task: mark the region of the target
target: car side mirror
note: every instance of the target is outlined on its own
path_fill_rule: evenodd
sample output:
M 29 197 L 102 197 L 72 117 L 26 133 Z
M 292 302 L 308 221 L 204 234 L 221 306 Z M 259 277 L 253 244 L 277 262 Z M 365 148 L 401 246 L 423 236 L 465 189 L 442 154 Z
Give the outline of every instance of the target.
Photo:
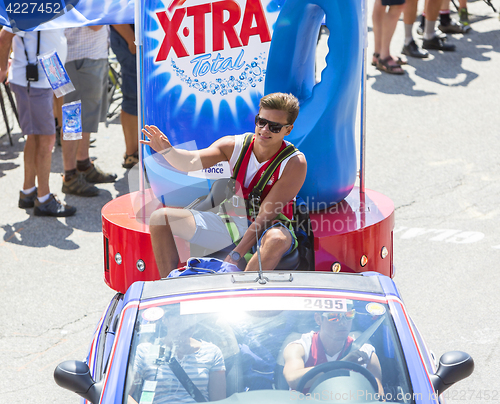
M 470 376 L 474 369 L 474 362 L 471 356 L 465 352 L 457 351 L 450 351 L 441 356 L 437 370 L 435 374 L 430 376 L 432 383 L 437 395 L 441 394 L 455 383 Z
M 54 377 L 55 381 L 59 386 L 74 392 L 78 394 L 87 400 L 94 404 L 98 404 L 102 389 L 102 383 L 97 383 L 93 380 L 88 365 L 84 362 L 71 360 L 63 362 L 57 366 L 54 372 Z

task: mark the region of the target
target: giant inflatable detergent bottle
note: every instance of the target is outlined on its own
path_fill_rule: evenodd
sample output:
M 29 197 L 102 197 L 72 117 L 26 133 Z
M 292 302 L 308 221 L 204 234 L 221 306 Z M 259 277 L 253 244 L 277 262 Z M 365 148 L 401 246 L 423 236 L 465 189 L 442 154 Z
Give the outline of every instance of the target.
M 146 0 L 143 13 L 144 53 L 142 64 L 142 111 L 144 124 L 155 124 L 167 135 L 174 146 L 193 150 L 206 147 L 222 136 L 254 131 L 254 117 L 258 112 L 258 103 L 262 95 L 272 92 L 291 92 L 301 101 L 301 111 L 291 134 L 287 139 L 296 145 L 308 157 L 308 175 L 301 195 L 313 209 L 317 202 L 335 203 L 344 198 L 353 187 L 356 175 L 354 130 L 360 78 L 361 38 L 360 2 L 356 0 L 226 0 L 209 2 L 205 0 Z M 171 206 L 185 206 L 197 197 L 207 193 L 213 179 L 231 176 L 227 163 L 187 174 L 176 170 L 148 146 L 143 147 L 145 170 L 154 193 L 165 204 Z M 315 49 L 321 22 L 325 16 L 331 33 L 326 67 L 320 83 L 315 85 Z
M 260 97 L 271 92 L 290 92 L 300 100 L 301 110 L 288 139 L 305 153 L 308 163 L 307 177 L 300 194 L 309 205 L 314 236 L 315 270 L 359 272 L 374 270 L 390 276 L 392 272 L 392 230 L 394 225 L 393 202 L 376 192 L 352 192 L 357 172 L 355 145 L 355 119 L 360 89 L 365 17 L 361 0 L 147 0 L 136 4 L 136 31 L 139 35 L 140 124 L 156 125 L 166 134 L 175 147 L 195 150 L 206 147 L 222 136 L 253 132 Z M 161 206 L 184 207 L 200 196 L 207 194 L 214 179 L 231 176 L 227 162 L 189 173 L 177 171 L 148 146 L 142 146 L 143 163 L 151 188 L 120 197 L 108 203 L 102 210 L 105 259 L 105 280 L 113 289 L 124 292 L 134 281 L 158 279 L 159 275 L 152 249 L 148 223 L 150 213 Z M 323 20 L 329 29 L 327 63 L 321 74 L 321 80 L 316 84 L 315 67 L 317 40 Z M 191 247 L 185 242 L 176 246 L 189 256 Z

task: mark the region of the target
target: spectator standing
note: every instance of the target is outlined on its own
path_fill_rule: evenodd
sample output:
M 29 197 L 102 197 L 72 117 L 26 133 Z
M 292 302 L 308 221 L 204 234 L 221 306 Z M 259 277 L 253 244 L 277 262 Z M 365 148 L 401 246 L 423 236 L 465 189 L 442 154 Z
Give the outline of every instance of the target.
M 52 151 L 55 141 L 55 126 L 53 110 L 53 92 L 41 66 L 37 61 L 37 56 L 56 50 L 63 64 L 66 59 L 67 45 L 63 30 L 50 30 L 38 32 L 18 32 L 14 34 L 11 29 L 4 27 L 0 32 L 0 82 L 6 80 L 11 46 L 13 51 L 12 62 L 8 73 L 12 89 L 15 94 L 19 115 L 21 129 L 26 138 L 24 149 L 24 179 L 23 188 L 20 192 L 18 206 L 23 209 L 34 207 L 34 214 L 38 216 L 53 216 L 60 217 L 71 216 L 76 212 L 76 208 L 66 205 L 50 192 L 49 183 L 51 164 Z M 32 77 L 37 74 L 37 80 L 27 81 L 27 63 L 36 64 L 37 69 L 33 69 Z
M 405 39 L 402 54 L 412 57 L 417 58 L 429 58 L 429 52 L 420 48 L 415 41 L 413 37 L 413 26 L 417 16 L 418 0 L 406 0 L 404 11 L 404 21 Z
M 460 10 L 462 10 L 465 5 L 465 16 L 459 13 L 461 19 L 464 17 L 466 20 L 466 25 L 462 24 L 462 22 L 454 20 L 450 15 L 450 6 L 451 0 L 442 0 L 441 8 L 439 12 L 440 23 L 438 27 L 442 32 L 451 34 L 456 33 L 466 33 L 470 30 L 470 26 L 468 22 L 468 15 L 466 5 L 466 0 L 461 0 L 460 3 Z
M 455 51 L 455 44 L 446 43 L 446 35 L 442 32 L 436 30 L 436 26 L 442 4 L 449 3 L 449 0 L 425 0 L 424 12 L 421 18 L 420 26 L 417 28 L 417 32 L 423 35 L 423 41 L 422 48 L 430 50 Z M 407 4 L 404 12 L 405 34 L 405 44 L 402 53 L 409 56 L 419 58 L 424 58 L 428 57 L 428 52 L 419 48 L 413 39 L 412 31 L 413 25 L 417 17 L 417 6 L 418 0 L 407 0 Z M 442 22 L 439 27 L 442 27 Z
M 124 135 L 126 149 L 122 166 L 128 169 L 132 167 L 139 162 L 138 153 L 138 118 L 137 95 L 137 77 L 136 54 L 134 24 L 123 24 L 119 25 L 111 25 L 110 40 L 111 47 L 121 65 L 122 89 L 123 98 L 122 103 L 122 109 L 120 118 Z
M 424 12 L 425 17 L 425 21 L 423 29 L 423 43 L 422 47 L 425 49 L 430 50 L 455 51 L 456 46 L 445 42 L 445 38 L 436 31 L 436 26 L 439 15 L 439 12 L 443 3 L 443 0 L 426 0 Z
M 65 103 L 81 100 L 82 128 L 82 139 L 77 140 L 62 140 L 62 149 L 64 173 L 62 192 L 82 196 L 96 196 L 100 190 L 92 184 L 114 182 L 117 178 L 116 174 L 105 173 L 91 161 L 89 156 L 90 134 L 98 131 L 99 122 L 105 121 L 107 106 L 108 48 L 108 26 L 91 26 L 66 29 L 65 33 L 68 43 L 68 55 L 65 68 L 76 90 L 67 94 L 64 98 Z
M 372 64 L 376 65 L 378 69 L 384 72 L 392 74 L 405 74 L 400 64 L 404 63 L 400 58 L 396 59 L 391 56 L 390 51 L 390 44 L 398 21 L 404 6 L 405 0 L 375 0 L 372 16 L 373 23 L 374 43 L 374 57 Z

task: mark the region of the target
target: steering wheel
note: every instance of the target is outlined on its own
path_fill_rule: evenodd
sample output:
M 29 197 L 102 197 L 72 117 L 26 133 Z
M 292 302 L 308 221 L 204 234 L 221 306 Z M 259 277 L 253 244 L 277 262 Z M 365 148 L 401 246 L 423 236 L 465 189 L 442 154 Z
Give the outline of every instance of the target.
M 296 391 L 303 392 L 305 385 L 313 378 L 318 374 L 334 370 L 341 369 L 345 369 L 354 371 L 360 374 L 366 378 L 371 384 L 375 391 L 378 391 L 378 384 L 375 377 L 371 372 L 362 366 L 352 362 L 342 361 L 334 361 L 330 362 L 327 362 L 316 366 L 303 375 L 299 382 Z

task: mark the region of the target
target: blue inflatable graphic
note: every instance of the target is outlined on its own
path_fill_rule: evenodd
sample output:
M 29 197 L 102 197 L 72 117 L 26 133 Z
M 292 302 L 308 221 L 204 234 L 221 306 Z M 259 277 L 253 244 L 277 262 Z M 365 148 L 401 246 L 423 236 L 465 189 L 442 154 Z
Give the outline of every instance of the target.
M 345 198 L 353 188 L 356 179 L 357 169 L 355 142 L 355 120 L 361 81 L 361 75 L 363 36 L 361 1 L 339 0 L 318 0 L 314 1 L 286 0 L 276 24 L 269 55 L 265 85 L 265 94 L 279 91 L 293 93 L 299 100 L 301 105 L 300 114 L 288 139 L 307 156 L 308 173 L 300 194 L 303 199 L 307 201 L 310 208 L 314 208 L 319 203 L 336 203 Z M 321 81 L 315 86 L 315 55 L 317 43 L 317 32 L 326 13 L 326 25 L 330 31 L 328 42 L 329 52 L 326 59 L 327 65 L 322 72 Z
M 254 131 L 254 119 L 261 96 L 271 92 L 292 92 L 301 101 L 301 111 L 291 135 L 286 138 L 306 154 L 308 161 L 308 175 L 301 194 L 311 207 L 320 202 L 335 203 L 347 196 L 355 182 L 357 169 L 355 147 L 355 118 L 360 85 L 362 45 L 361 6 L 359 0 L 280 0 L 231 0 L 208 2 L 189 0 L 146 0 L 143 14 L 143 57 L 141 62 L 142 96 L 141 110 L 144 124 L 156 125 L 166 134 L 175 146 L 193 150 L 206 147 L 221 136 Z M 213 179 L 230 176 L 228 166 L 224 164 L 194 173 L 182 173 L 169 166 L 161 155 L 144 145 L 143 154 L 147 175 L 154 192 L 168 206 L 185 206 L 197 197 L 207 193 Z M 322 74 L 321 82 L 315 85 L 315 52 L 320 25 L 325 16 L 330 32 L 327 66 Z

